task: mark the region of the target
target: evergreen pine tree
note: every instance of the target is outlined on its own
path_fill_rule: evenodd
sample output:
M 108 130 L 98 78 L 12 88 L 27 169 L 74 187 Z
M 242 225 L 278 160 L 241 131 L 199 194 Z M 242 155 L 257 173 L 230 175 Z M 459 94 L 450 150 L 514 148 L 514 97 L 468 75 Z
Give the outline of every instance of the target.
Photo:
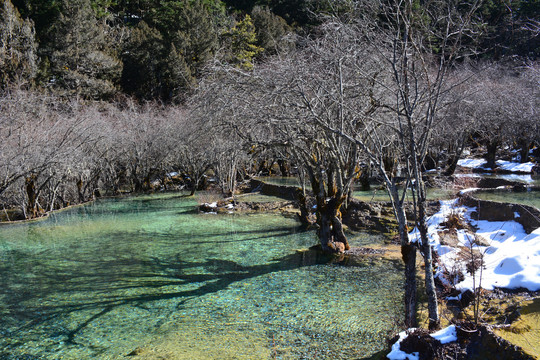
M 28 20 L 22 20 L 18 11 L 13 5 L 10 0 L 4 0 L 2 8 L 0 8 L 0 88 L 5 87 L 9 82 L 27 83 L 32 81 L 36 75 L 37 67 L 37 45 L 35 41 L 35 34 L 32 22 Z
M 164 62 L 163 67 L 163 91 L 162 98 L 175 101 L 180 101 L 184 99 L 195 84 L 195 81 L 185 60 L 177 51 L 173 43 L 171 44 L 169 53 Z
M 209 59 L 213 56 L 217 49 L 218 45 L 218 36 L 220 23 L 224 17 L 225 10 L 220 2 L 211 0 L 204 1 L 200 0 L 182 2 L 174 1 L 167 1 L 162 4 L 160 8 L 155 11 L 152 20 L 152 25 L 158 29 L 166 40 L 174 44 L 178 52 L 185 60 L 193 74 L 198 74 L 200 70 Z
M 163 87 L 161 70 L 165 52 L 165 48 L 163 44 L 163 38 L 158 30 L 149 26 L 142 20 L 131 32 L 129 39 L 126 44 L 123 54 L 123 59 L 124 67 L 122 75 L 122 86 L 124 91 L 139 98 L 146 99 L 154 99 L 161 96 Z
M 104 20 L 98 20 L 89 0 L 64 0 L 60 17 L 54 27 L 54 48 L 50 57 L 54 84 L 69 94 L 76 94 L 89 98 L 100 99 L 113 95 L 116 91 L 116 85 L 121 75 L 122 63 L 116 56 L 110 33 L 111 30 Z
M 257 45 L 264 49 L 266 54 L 274 54 L 284 50 L 290 49 L 294 47 L 293 37 L 288 37 L 293 31 L 283 18 L 271 12 L 268 8 L 256 7 L 252 13 L 253 23 L 256 29 Z
M 257 38 L 254 26 L 249 15 L 246 15 L 243 20 L 239 22 L 229 31 L 225 34 L 230 40 L 231 55 L 230 58 L 231 62 L 240 68 L 247 70 L 251 70 L 253 67 L 253 61 L 254 57 L 261 53 L 264 49 L 256 45 L 257 41 Z

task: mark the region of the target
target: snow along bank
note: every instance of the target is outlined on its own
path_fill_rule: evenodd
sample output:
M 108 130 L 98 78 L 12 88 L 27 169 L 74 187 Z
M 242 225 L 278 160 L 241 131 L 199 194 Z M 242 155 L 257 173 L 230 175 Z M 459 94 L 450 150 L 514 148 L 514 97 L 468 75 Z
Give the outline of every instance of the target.
M 461 272 L 462 278 L 456 276 L 449 284 L 462 291 L 480 286 L 485 289 L 504 288 L 510 289 L 525 288 L 531 291 L 540 291 L 540 227 L 528 234 L 524 231 L 523 226 L 515 221 L 478 221 L 471 218 L 471 213 L 477 209 L 460 205 L 458 199 L 441 201 L 441 210 L 428 219 L 428 234 L 432 247 L 439 254 L 440 263 L 437 268 L 437 277 L 443 281 L 449 281 L 442 274 L 457 274 Z M 458 246 L 452 246 L 441 244 L 440 232 L 445 229 L 442 224 L 451 215 L 459 215 L 477 229 L 474 233 L 466 229 L 457 229 Z M 484 267 L 473 275 L 467 272 L 466 263 L 471 261 L 464 260 L 461 254 L 470 253 L 473 249 L 476 258 L 483 257 Z M 416 228 L 409 236 L 412 242 L 419 241 L 420 235 Z
M 443 275 L 462 273 L 464 277 L 455 277 L 454 282 L 449 284 L 462 291 L 480 286 L 485 289 L 504 288 L 512 289 L 523 288 L 533 291 L 540 290 L 540 227 L 527 234 L 523 226 L 515 221 L 497 221 L 475 220 L 470 216 L 477 209 L 461 205 L 458 199 L 440 201 L 440 210 L 428 219 L 428 236 L 433 249 L 438 253 L 440 262 L 436 269 L 438 278 L 444 282 L 449 280 Z M 475 232 L 465 229 L 456 229 L 458 246 L 450 246 L 441 243 L 440 233 L 446 229 L 442 224 L 451 216 L 458 215 L 477 229 Z M 416 329 L 409 329 L 399 334 L 399 340 L 392 345 L 392 350 L 386 357 L 391 360 L 418 360 L 420 354 L 416 352 L 412 353 L 407 353 L 401 350 L 400 346 L 402 341 Z M 471 249 L 483 257 L 484 267 L 481 272 L 477 271 L 475 279 L 466 269 L 467 261 L 460 256 L 460 252 L 464 251 L 470 253 Z M 457 340 L 455 324 L 430 335 L 444 344 Z M 410 241 L 415 242 L 420 241 L 420 235 L 417 228 L 409 234 Z
M 497 169 L 508 171 L 514 173 L 531 173 L 536 163 L 531 162 L 523 163 L 500 160 L 496 160 Z M 475 169 L 486 170 L 491 170 L 491 168 L 485 168 L 486 162 L 484 159 L 470 158 L 468 159 L 462 159 L 458 160 L 458 166 Z

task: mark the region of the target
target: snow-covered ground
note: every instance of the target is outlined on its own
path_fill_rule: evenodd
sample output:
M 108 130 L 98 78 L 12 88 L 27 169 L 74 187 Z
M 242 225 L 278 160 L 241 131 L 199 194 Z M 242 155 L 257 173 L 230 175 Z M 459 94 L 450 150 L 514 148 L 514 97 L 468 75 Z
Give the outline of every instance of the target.
M 522 163 L 506 161 L 502 160 L 497 160 L 496 163 L 499 169 L 500 169 L 513 172 L 517 172 L 530 173 L 535 165 L 533 162 Z
M 499 169 L 516 173 L 531 173 L 533 168 L 536 165 L 532 162 L 522 163 L 501 160 L 497 160 L 496 163 L 498 169 Z M 485 167 L 486 163 L 485 159 L 469 158 L 464 159 L 460 159 L 457 164 L 462 167 L 474 169 L 483 169 L 487 170 L 488 168 Z
M 428 228 L 429 238 L 434 250 L 439 254 L 441 264 L 437 267 L 437 277 L 444 281 L 448 281 L 442 276 L 445 271 L 456 273 L 459 269 L 465 277 L 461 281 L 457 279 L 452 285 L 463 292 L 480 286 L 485 289 L 491 290 L 497 287 L 510 289 L 523 288 L 533 291 L 540 290 L 540 227 L 529 234 L 526 233 L 522 225 L 515 221 L 476 221 L 471 218 L 471 213 L 476 209 L 460 205 L 456 200 L 442 200 L 440 211 L 428 219 Z M 465 252 L 475 249 L 483 258 L 484 266 L 481 273 L 477 271 L 475 277 L 466 271 L 466 260 L 459 256 L 460 250 L 455 247 L 441 244 L 439 232 L 445 229 L 441 224 L 446 221 L 451 214 L 458 214 L 478 229 L 475 233 L 463 229 L 457 230 L 457 239 Z M 413 329 L 399 333 L 399 339 L 392 347 L 392 351 L 386 356 L 392 360 L 416 360 L 420 358 L 418 353 L 407 354 L 400 349 L 400 344 Z M 457 340 L 455 326 L 452 325 L 431 335 L 443 344 Z M 420 241 L 420 235 L 416 228 L 409 236 L 412 241 Z M 477 245 L 475 239 L 478 235 L 488 243 L 484 245 Z M 515 216 L 520 217 L 516 212 Z
M 458 166 L 459 166 L 467 168 L 480 168 L 484 169 L 484 164 L 485 166 L 486 162 L 484 159 L 470 158 L 468 159 L 462 159 L 458 160 Z
M 471 218 L 471 213 L 477 209 L 460 205 L 458 199 L 441 201 L 440 211 L 429 218 L 428 223 L 428 236 L 434 250 L 438 253 L 440 261 L 436 276 L 444 282 L 449 282 L 454 287 L 462 292 L 479 287 L 490 290 L 497 288 L 506 288 L 510 289 L 525 288 L 532 291 L 540 291 L 540 227 L 527 235 L 522 225 L 515 221 L 477 221 Z M 465 229 L 456 230 L 459 247 L 441 244 L 441 239 L 439 233 L 446 229 L 441 224 L 448 220 L 448 216 L 457 214 L 477 229 L 475 232 Z M 409 329 L 399 334 L 399 339 L 392 347 L 392 351 L 386 356 L 392 360 L 419 360 L 419 353 L 406 353 L 400 349 L 400 343 L 415 329 Z M 535 164 L 531 162 L 523 163 L 498 160 L 496 168 L 515 173 L 531 173 Z M 431 335 L 443 344 L 457 340 L 455 325 L 452 325 Z M 491 170 L 484 167 L 487 162 L 483 159 L 468 158 L 459 160 L 458 165 L 465 168 Z M 473 274 L 467 271 L 467 265 L 471 258 L 471 253 L 477 258 L 481 258 L 484 266 Z M 409 238 L 414 242 L 420 241 L 420 235 L 417 229 L 409 234 Z M 459 274 L 463 275 L 449 280 L 447 274 Z M 466 189 L 461 192 L 472 191 L 476 189 Z M 459 297 L 446 299 L 456 301 Z M 527 180 L 532 183 L 532 178 Z M 520 216 L 516 213 L 515 218 Z
M 532 183 L 535 181 L 531 175 L 530 174 L 526 175 L 522 174 L 497 174 L 495 175 L 487 173 L 472 173 L 468 174 L 454 174 L 455 177 L 480 178 L 488 176 L 496 176 L 497 178 L 504 179 L 510 181 L 517 181 L 527 183 Z
M 437 270 L 437 276 L 442 279 L 442 273 L 446 270 L 454 274 L 458 269 L 463 273 L 464 279 L 452 285 L 461 290 L 473 289 L 473 283 L 485 289 L 491 290 L 497 287 L 510 289 L 523 288 L 533 291 L 540 290 L 540 228 L 527 235 L 522 225 L 515 221 L 497 222 L 472 220 L 470 215 L 475 209 L 459 205 L 457 200 L 441 201 L 441 209 L 428 220 L 429 237 L 433 248 L 439 255 L 441 263 Z M 445 228 L 441 225 L 451 213 L 457 213 L 478 229 L 475 233 L 462 229 L 457 230 L 457 237 L 462 249 L 441 244 L 438 232 Z M 459 256 L 461 251 L 467 252 L 471 248 L 478 251 L 476 257 L 482 255 L 484 266 L 482 270 L 475 273 L 474 277 L 466 271 L 466 260 Z M 419 241 L 419 234 L 417 229 L 410 234 L 411 241 Z M 487 246 L 478 245 L 474 235 L 482 237 Z

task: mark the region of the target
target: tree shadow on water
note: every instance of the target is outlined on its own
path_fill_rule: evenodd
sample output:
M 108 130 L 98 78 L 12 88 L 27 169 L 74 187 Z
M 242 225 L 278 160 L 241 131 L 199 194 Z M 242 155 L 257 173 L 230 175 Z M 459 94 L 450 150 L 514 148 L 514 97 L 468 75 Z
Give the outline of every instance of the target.
M 72 314 L 90 314 L 83 320 L 65 327 L 62 334 L 67 344 L 77 344 L 77 335 L 91 324 L 119 307 L 130 306 L 152 310 L 152 303 L 165 300 L 177 300 L 176 310 L 181 309 L 190 300 L 226 289 L 231 284 L 271 273 L 293 270 L 298 268 L 331 262 L 333 258 L 316 250 L 301 251 L 278 258 L 268 263 L 249 266 L 242 265 L 234 261 L 210 258 L 199 261 L 184 261 L 185 254 L 179 254 L 167 259 L 154 257 L 141 260 L 119 255 L 113 259 L 85 259 L 78 262 L 73 259 L 53 259 L 56 261 L 43 261 L 38 263 L 35 258 L 27 260 L 34 267 L 32 276 L 25 275 L 23 269 L 27 265 L 22 258 L 18 268 L 1 267 L 0 311 L 4 307 L 2 325 L 4 334 L 15 340 L 9 347 L 16 347 L 24 342 L 29 330 L 41 327 L 38 333 L 45 331 L 53 324 L 68 318 Z M 52 335 L 40 333 L 40 339 Z M 68 265 L 58 266 L 64 260 Z M 193 284 L 199 285 L 193 289 Z

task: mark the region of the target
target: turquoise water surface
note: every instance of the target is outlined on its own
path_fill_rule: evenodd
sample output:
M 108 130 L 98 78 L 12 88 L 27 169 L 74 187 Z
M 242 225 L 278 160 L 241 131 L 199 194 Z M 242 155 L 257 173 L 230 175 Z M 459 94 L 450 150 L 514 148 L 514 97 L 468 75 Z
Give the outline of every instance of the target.
M 473 196 L 479 199 L 501 202 L 519 204 L 533 206 L 540 209 L 540 190 L 530 191 L 516 192 L 508 190 L 497 190 L 495 191 L 479 191 L 474 193 Z
M 195 211 L 197 200 L 173 194 L 105 200 L 53 214 L 44 221 L 0 226 L 0 359 L 356 359 L 366 357 L 384 348 L 384 340 L 402 318 L 402 270 L 400 261 L 367 257 L 346 266 L 306 250 L 318 241 L 314 233 L 303 231 L 295 220 L 278 214 L 228 215 L 199 214 Z M 350 238 L 353 247 L 382 242 L 381 238 L 360 234 Z

